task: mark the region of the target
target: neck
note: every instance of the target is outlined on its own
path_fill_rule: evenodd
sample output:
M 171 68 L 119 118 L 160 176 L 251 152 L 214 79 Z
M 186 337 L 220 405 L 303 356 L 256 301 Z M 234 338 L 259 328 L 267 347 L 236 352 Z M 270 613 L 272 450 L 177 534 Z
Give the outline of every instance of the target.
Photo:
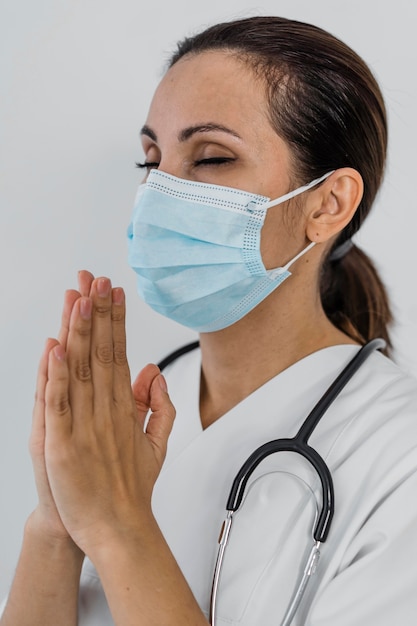
M 307 307 L 308 299 L 304 296 L 301 300 L 305 306 L 300 306 L 300 297 L 284 285 L 272 294 L 239 322 L 221 331 L 202 334 L 200 340 L 202 355 L 202 372 L 200 396 L 200 414 L 204 429 L 269 380 L 299 360 L 320 349 L 333 345 L 355 342 L 333 326 L 326 317 L 319 302 Z M 290 299 L 298 304 L 292 308 Z

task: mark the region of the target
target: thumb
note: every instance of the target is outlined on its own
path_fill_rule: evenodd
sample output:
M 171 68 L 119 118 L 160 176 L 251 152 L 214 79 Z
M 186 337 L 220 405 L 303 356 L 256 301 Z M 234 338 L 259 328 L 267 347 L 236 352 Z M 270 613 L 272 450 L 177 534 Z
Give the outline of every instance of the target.
M 166 380 L 162 374 L 158 374 L 152 382 L 150 389 L 150 406 L 151 412 L 146 429 L 146 433 L 158 457 L 161 466 L 166 454 L 167 444 L 168 438 L 172 428 L 176 413 L 174 405 L 172 403 L 168 393 Z
M 146 416 L 150 407 L 150 401 L 151 387 L 155 379 L 159 376 L 160 371 L 156 364 L 148 364 L 138 374 L 132 385 L 132 390 L 134 399 L 138 414 L 138 419 L 142 426 L 144 426 Z
M 29 444 L 30 453 L 33 461 L 41 459 L 43 464 L 45 439 L 45 392 L 48 379 L 48 367 L 49 353 L 59 342 L 55 339 L 49 338 L 46 343 L 44 349 L 39 365 L 37 376 L 35 400 L 33 411 L 32 427 Z

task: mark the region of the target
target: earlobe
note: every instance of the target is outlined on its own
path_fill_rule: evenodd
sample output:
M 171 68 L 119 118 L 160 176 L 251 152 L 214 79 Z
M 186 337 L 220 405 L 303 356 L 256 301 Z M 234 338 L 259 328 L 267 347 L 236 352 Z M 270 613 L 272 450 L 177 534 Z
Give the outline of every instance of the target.
M 311 241 L 324 242 L 336 235 L 351 221 L 359 205 L 363 195 L 363 180 L 358 171 L 352 168 L 339 168 L 311 195 L 311 209 L 307 223 L 307 236 Z

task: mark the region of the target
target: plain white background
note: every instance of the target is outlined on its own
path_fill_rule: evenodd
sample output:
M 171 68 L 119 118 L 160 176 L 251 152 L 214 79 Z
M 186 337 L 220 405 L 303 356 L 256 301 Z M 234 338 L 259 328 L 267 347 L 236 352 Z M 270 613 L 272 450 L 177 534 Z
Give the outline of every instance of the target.
M 125 233 L 140 175 L 133 163 L 142 157 L 137 134 L 145 119 L 150 97 L 177 40 L 214 22 L 256 14 L 277 14 L 317 24 L 337 35 L 361 54 L 374 70 L 385 95 L 390 121 L 390 155 L 386 180 L 371 217 L 357 240 L 375 259 L 392 296 L 397 322 L 394 334 L 397 348 L 396 359 L 410 373 L 417 375 L 416 221 L 415 200 L 417 123 L 415 109 L 417 95 L 416 64 L 415 8 L 409 0 L 379 3 L 371 1 L 297 0 L 266 1 L 255 4 L 237 0 L 186 1 L 144 3 L 134 0 L 0 0 L 0 169 L 1 339 L 0 498 L 0 597 L 7 592 L 19 551 L 24 521 L 37 502 L 27 449 L 37 362 L 46 338 L 58 332 L 63 289 L 76 286 L 76 272 L 81 268 L 109 276 L 127 291 L 129 354 L 133 373 L 145 363 L 156 360 L 195 335 L 149 311 L 136 297 L 134 273 L 127 267 Z

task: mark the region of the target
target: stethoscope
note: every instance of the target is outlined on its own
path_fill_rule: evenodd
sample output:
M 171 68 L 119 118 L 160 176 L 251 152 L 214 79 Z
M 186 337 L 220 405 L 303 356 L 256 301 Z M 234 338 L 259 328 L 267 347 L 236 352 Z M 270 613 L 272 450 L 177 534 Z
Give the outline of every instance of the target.
M 312 465 L 320 480 L 322 493 L 321 509 L 315 521 L 313 532 L 313 545 L 304 566 L 301 578 L 280 626 L 290 626 L 299 606 L 308 583 L 316 569 L 320 554 L 321 544 L 325 542 L 329 532 L 334 513 L 334 489 L 330 470 L 318 452 L 308 444 L 309 439 L 326 411 L 348 382 L 372 352 L 386 347 L 386 341 L 378 338 L 369 342 L 360 349 L 333 382 L 313 408 L 294 437 L 272 440 L 257 448 L 242 465 L 233 482 L 226 505 L 227 514 L 222 527 L 212 585 L 210 609 L 210 625 L 215 626 L 217 599 L 222 567 L 232 527 L 233 516 L 240 508 L 244 498 L 246 485 L 253 472 L 264 459 L 273 454 L 284 451 L 294 452 L 302 456 Z M 180 356 L 198 347 L 198 341 L 182 347 L 158 363 L 161 370 Z

